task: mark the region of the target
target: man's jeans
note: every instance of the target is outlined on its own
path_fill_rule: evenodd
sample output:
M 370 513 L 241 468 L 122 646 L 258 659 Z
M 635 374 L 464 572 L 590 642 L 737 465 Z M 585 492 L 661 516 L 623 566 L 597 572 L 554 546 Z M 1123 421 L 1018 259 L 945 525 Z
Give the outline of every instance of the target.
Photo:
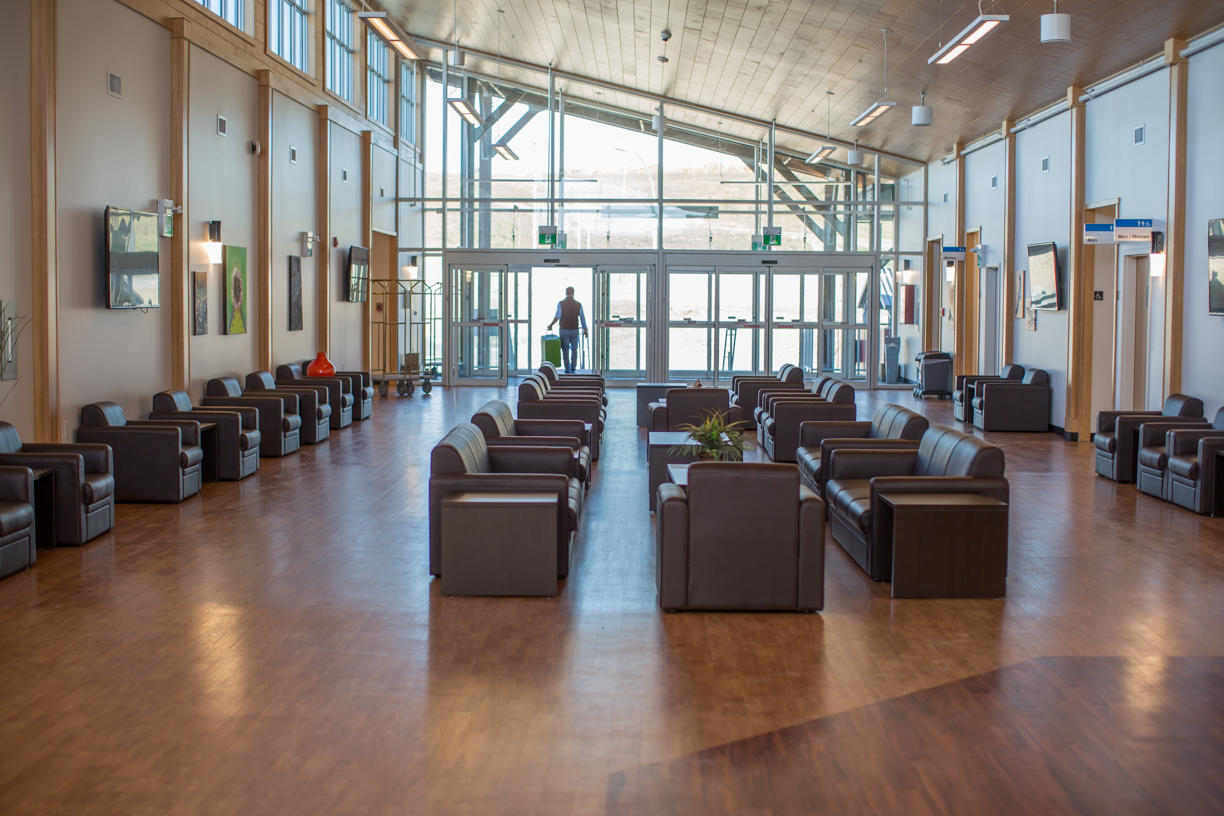
M 576 369 L 578 348 L 579 345 L 580 331 L 576 329 L 572 330 L 561 329 L 559 333 L 562 352 L 562 356 L 565 373 L 570 374 L 574 373 Z

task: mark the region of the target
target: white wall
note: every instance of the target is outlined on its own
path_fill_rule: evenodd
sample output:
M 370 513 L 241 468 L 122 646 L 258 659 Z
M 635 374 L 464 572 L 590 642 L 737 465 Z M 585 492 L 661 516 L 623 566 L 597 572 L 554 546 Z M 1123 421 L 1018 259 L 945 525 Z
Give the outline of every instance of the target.
M 258 159 L 250 150 L 251 142 L 259 139 L 258 80 L 194 45 L 190 49 L 189 176 L 189 206 L 187 211 L 190 269 L 209 271 L 208 334 L 190 337 L 191 384 L 189 392 L 197 402 L 203 394 L 207 379 L 232 375 L 244 384 L 247 374 L 258 368 L 259 307 L 257 221 L 257 183 Z M 221 220 L 223 245 L 247 248 L 247 320 L 245 334 L 225 334 L 225 267 L 209 264 L 205 245 L 208 221 Z M 227 136 L 218 135 L 217 116 L 227 117 Z
M 289 332 L 289 256 L 302 256 L 301 232 L 317 232 L 317 195 L 315 181 L 317 175 L 319 119 L 318 113 L 278 93 L 273 95 L 272 162 L 272 292 L 273 366 L 312 359 L 319 349 L 317 279 L 318 258 L 328 251 L 325 243 L 314 244 L 315 257 L 302 257 L 302 330 Z M 297 150 L 297 163 L 290 161 L 290 147 Z
M 1183 352 L 1182 392 L 1203 398 L 1209 417 L 1224 404 L 1224 363 L 1220 359 L 1224 347 L 1224 316 L 1210 316 L 1207 311 L 1207 221 L 1224 217 L 1224 155 L 1221 151 L 1221 136 L 1224 130 L 1224 46 L 1217 46 L 1190 57 L 1188 109 L 1186 261 L 1184 271 Z
M 955 163 L 943 164 L 940 160 L 929 164 L 927 199 L 928 203 L 928 222 L 927 237 L 943 236 L 942 245 L 954 246 L 961 236 L 956 233 L 957 188 Z M 946 317 L 941 318 L 940 341 L 942 350 L 952 351 L 954 347 L 954 322 Z M 941 289 L 938 298 L 946 316 L 952 302 L 950 285 L 945 282 L 944 269 L 940 269 L 936 275 Z
M 0 75 L 6 78 L 0 86 L 0 108 L 6 112 L 0 119 L 0 299 L 16 301 L 18 315 L 30 318 L 32 311 L 31 255 L 30 98 L 30 6 L 28 0 L 6 0 L 6 23 L 0 30 Z M 24 440 L 34 442 L 33 393 L 33 326 L 27 322 L 17 340 L 17 380 L 0 382 L 0 420 L 13 424 Z
M 1066 279 L 1070 213 L 1070 113 L 1063 113 L 1024 130 L 1016 135 L 1016 269 L 1028 269 L 1027 248 L 1029 244 L 1053 241 L 1057 246 L 1060 266 Z M 1065 309 L 1059 312 L 1041 311 L 1037 313 L 1037 331 L 1027 331 L 1022 320 L 1013 320 L 1013 363 L 1042 369 L 1049 371 L 1052 387 L 1051 424 L 1060 428 L 1065 426 L 1068 347 L 1068 313 Z M 1041 173 L 1041 158 L 1050 157 L 1049 173 Z
M 60 0 L 58 8 L 57 69 L 57 161 L 59 308 L 59 371 L 61 418 L 76 428 L 82 405 L 106 399 L 120 404 L 130 418 L 142 418 L 151 408 L 152 395 L 171 386 L 169 283 L 170 239 L 161 239 L 161 308 L 147 311 L 106 309 L 106 280 L 104 274 L 104 211 L 107 205 L 150 211 L 158 198 L 170 198 L 170 30 L 117 3 L 100 0 Z M 122 99 L 107 95 L 107 70 L 122 76 Z
M 372 201 L 372 226 L 373 230 L 391 234 L 396 234 L 396 186 L 397 156 L 374 144 L 371 149 L 372 179 L 371 189 Z
M 341 370 L 356 369 L 361 362 L 363 304 L 347 302 L 346 275 L 348 252 L 351 245 L 364 246 L 362 231 L 362 141 L 360 136 L 332 122 L 331 126 L 331 171 L 330 188 L 332 237 L 338 239 L 339 247 L 326 246 L 324 250 L 332 253 L 330 266 L 331 286 L 331 361 Z M 347 169 L 347 181 L 342 180 Z
M 979 241 L 984 247 L 981 263 L 981 279 L 985 282 L 985 268 L 994 266 L 1000 269 L 1000 278 L 1007 273 L 1004 268 L 1005 208 L 1005 150 L 1003 142 L 997 142 L 965 156 L 965 203 L 966 233 L 979 231 Z M 987 344 L 984 332 L 989 324 L 983 311 L 979 311 L 978 373 L 997 374 L 999 369 L 999 359 L 986 359 Z M 1001 324 L 997 318 L 993 325 L 998 327 L 994 344 L 996 355 L 1001 352 Z M 1001 315 L 1004 287 L 1000 284 L 997 305 Z M 991 188 L 992 178 L 996 180 L 997 187 Z

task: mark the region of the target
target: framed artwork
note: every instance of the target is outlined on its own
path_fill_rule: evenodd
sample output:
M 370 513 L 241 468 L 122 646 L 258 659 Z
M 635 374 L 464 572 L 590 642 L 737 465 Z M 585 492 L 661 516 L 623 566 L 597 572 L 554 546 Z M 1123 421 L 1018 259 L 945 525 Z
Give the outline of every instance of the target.
M 1224 315 L 1224 219 L 1215 219 L 1208 222 L 1208 260 L 1209 314 L 1216 315 Z
M 248 295 L 247 278 L 247 248 L 225 246 L 223 252 L 223 266 L 225 277 L 225 334 L 233 335 L 247 333 L 247 299 Z
M 301 265 L 301 258 L 297 256 L 289 256 L 289 331 L 301 331 L 303 327 Z
M 1015 294 L 1014 319 L 1024 319 L 1026 316 L 1026 306 L 1025 306 L 1027 294 L 1026 288 L 1026 271 L 1022 269 L 1015 272 Z
M 208 331 L 208 271 L 195 270 L 193 274 L 193 332 L 194 336 L 206 335 Z
M 1031 331 L 1036 331 L 1037 327 L 1037 310 L 1033 307 L 1031 298 L 1026 296 L 1024 301 L 1025 313 L 1025 329 Z

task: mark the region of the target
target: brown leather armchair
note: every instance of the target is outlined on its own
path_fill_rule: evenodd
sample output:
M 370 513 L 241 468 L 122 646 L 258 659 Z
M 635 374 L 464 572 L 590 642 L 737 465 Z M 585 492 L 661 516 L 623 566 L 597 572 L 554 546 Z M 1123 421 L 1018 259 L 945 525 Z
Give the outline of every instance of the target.
M 1203 515 L 1213 515 L 1224 509 L 1217 506 L 1215 493 L 1217 454 L 1224 451 L 1224 407 L 1216 413 L 1212 426 L 1201 426 L 1190 428 L 1157 428 L 1166 432 L 1166 445 L 1161 453 L 1166 456 L 1164 498 L 1181 507 Z M 1144 450 L 1140 451 L 1140 470 L 1144 468 Z
M 794 466 L 759 463 L 698 462 L 689 466 L 687 489 L 670 483 L 659 485 L 656 538 L 656 581 L 660 608 L 667 610 L 743 610 L 815 612 L 823 607 L 825 506 L 812 490 L 801 484 Z
M 879 495 L 902 493 L 965 493 L 982 495 L 1008 503 L 1009 485 L 1004 476 L 1005 461 L 1002 450 L 981 440 L 942 426 L 932 426 L 922 437 L 917 449 L 838 449 L 831 452 L 826 490 L 830 530 L 836 540 L 874 581 L 890 581 L 892 570 L 891 531 L 873 522 L 881 516 Z
M 544 361 L 537 370 L 553 385 L 577 385 L 594 386 L 603 391 L 606 386 L 604 376 L 597 374 L 562 374 L 552 362 Z
M 17 466 L 0 466 L 0 579 L 27 568 L 37 560 L 35 529 L 35 514 L 33 506 L 33 474 L 29 468 Z
M 528 374 L 526 378 L 536 381 L 541 389 L 548 397 L 563 398 L 568 395 L 578 395 L 595 396 L 600 399 L 601 405 L 606 406 L 608 401 L 606 392 L 602 382 L 594 383 L 584 383 L 567 380 L 552 381 L 543 373 Z
M 258 411 L 254 407 L 210 408 L 193 408 L 188 394 L 181 390 L 169 390 L 153 395 L 153 410 L 149 415 L 149 420 L 176 419 L 193 419 L 197 421 L 215 423 L 217 427 L 217 479 L 238 481 L 256 472 L 259 466 L 259 449 L 261 440 Z
M 566 577 L 569 569 L 569 552 L 571 536 L 576 531 L 583 501 L 583 487 L 573 473 L 574 463 L 570 447 L 545 447 L 487 446 L 479 428 L 472 423 L 462 423 L 450 431 L 432 450 L 429 486 L 429 524 L 430 536 L 429 565 L 431 575 L 441 575 L 441 502 L 449 493 L 468 491 L 510 491 L 555 492 L 557 496 L 557 561 L 558 577 Z
M 237 380 L 232 377 L 222 377 L 209 380 L 201 403 L 202 407 L 253 407 L 259 412 L 260 455 L 264 457 L 282 457 L 298 451 L 301 443 L 300 433 L 301 421 L 298 395 L 287 391 L 259 392 L 244 394 Z
M 921 438 L 930 427 L 927 418 L 899 405 L 889 404 L 881 407 L 870 421 L 805 421 L 800 424 L 800 445 L 795 454 L 801 480 L 823 498 L 826 494 L 827 470 L 820 466 L 829 460 L 833 450 L 845 448 L 889 449 L 917 448 Z
M 152 421 L 126 420 L 123 408 L 112 402 L 97 402 L 81 408 L 81 426 L 77 431 L 77 441 L 110 446 L 113 458 L 114 500 L 118 502 L 180 502 L 198 493 L 202 485 L 203 450 L 200 446 L 200 423 L 192 419 L 171 419 Z
M 260 395 L 270 393 L 287 393 L 297 395 L 299 402 L 298 412 L 302 420 L 300 431 L 302 442 L 306 444 L 318 444 L 327 439 L 331 425 L 332 408 L 328 401 L 328 387 L 327 383 L 279 384 L 268 371 L 258 371 L 248 374 L 246 380 L 246 395 Z
M 605 411 L 599 399 L 588 395 L 574 395 L 562 397 L 547 397 L 536 380 L 528 378 L 520 385 L 517 412 L 519 419 L 568 419 L 581 421 L 592 426 L 589 443 L 593 461 L 598 461 L 600 454 L 600 446 L 605 416 Z
M 821 376 L 809 391 L 790 389 L 764 388 L 758 392 L 757 403 L 753 413 L 759 431 L 771 413 L 772 405 L 779 400 L 792 401 L 853 403 L 855 399 L 855 389 L 848 383 L 826 376 Z
M 650 430 L 656 432 L 679 432 L 685 424 L 699 424 L 714 410 L 720 411 L 727 415 L 727 422 L 732 423 L 742 422 L 742 413 L 739 407 L 731 405 L 729 392 L 726 388 L 704 387 L 688 387 L 667 390 L 666 403 L 650 403 L 648 407 L 651 421 Z
M 745 430 L 753 430 L 757 427 L 755 415 L 758 394 L 764 389 L 785 390 L 804 390 L 803 371 L 800 367 L 785 363 L 779 370 L 777 376 L 733 376 L 731 380 L 731 404 L 740 407 L 743 417 Z
M 574 452 L 577 478 L 589 487 L 592 474 L 590 448 L 586 441 L 588 437 L 585 423 L 577 420 L 553 419 L 515 419 L 508 403 L 496 399 L 486 404 L 474 414 L 471 420 L 481 431 L 488 445 L 505 444 L 523 446 L 569 446 Z
M 996 379 L 977 382 L 974 391 L 976 395 L 972 401 L 974 426 L 984 431 L 1023 432 L 1048 432 L 1050 427 L 1050 411 L 1052 392 L 1048 373 L 1040 369 L 1029 369 L 1019 382 L 1011 379 Z
M 341 429 L 351 424 L 354 418 L 354 409 L 356 398 L 352 390 L 352 376 L 318 377 L 306 377 L 298 364 L 279 365 L 274 382 L 277 388 L 284 387 L 294 389 L 305 387 L 317 388 L 321 386 L 326 390 L 324 399 L 329 409 L 329 428 L 334 429 Z M 252 377 L 269 372 L 257 372 L 248 376 L 247 389 L 257 387 L 252 385 Z
M 112 450 L 105 444 L 23 444 L 16 429 L 7 422 L 0 422 L 0 465 L 21 468 L 49 468 L 55 472 L 55 529 L 57 545 L 79 546 L 111 530 L 115 524 L 114 501 L 115 482 L 113 477 Z
M 1128 484 L 1134 481 L 1139 447 L 1138 440 L 1140 426 L 1146 423 L 1175 422 L 1183 425 L 1200 423 L 1205 426 L 1208 422 L 1203 416 L 1203 405 L 1202 400 L 1181 394 L 1174 394 L 1166 398 L 1162 411 L 1103 411 L 1098 414 L 1097 431 L 1092 441 L 1096 450 L 1095 464 L 1097 473 L 1120 484 Z
M 1002 368 L 999 375 L 958 375 L 956 379 L 956 387 L 952 394 L 953 407 L 955 419 L 968 423 L 973 422 L 973 399 L 980 394 L 976 390 L 977 384 L 989 381 L 1006 380 L 1020 381 L 1023 377 L 1025 372 L 1024 366 L 1009 364 Z

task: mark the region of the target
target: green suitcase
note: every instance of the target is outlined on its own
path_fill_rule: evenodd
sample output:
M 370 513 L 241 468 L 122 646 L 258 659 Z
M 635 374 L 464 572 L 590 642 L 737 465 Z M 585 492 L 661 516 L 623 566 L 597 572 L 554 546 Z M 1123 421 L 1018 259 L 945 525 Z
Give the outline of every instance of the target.
M 541 356 L 543 361 L 550 362 L 558 368 L 562 367 L 562 361 L 561 344 L 559 335 L 553 334 L 544 334 L 541 339 Z

